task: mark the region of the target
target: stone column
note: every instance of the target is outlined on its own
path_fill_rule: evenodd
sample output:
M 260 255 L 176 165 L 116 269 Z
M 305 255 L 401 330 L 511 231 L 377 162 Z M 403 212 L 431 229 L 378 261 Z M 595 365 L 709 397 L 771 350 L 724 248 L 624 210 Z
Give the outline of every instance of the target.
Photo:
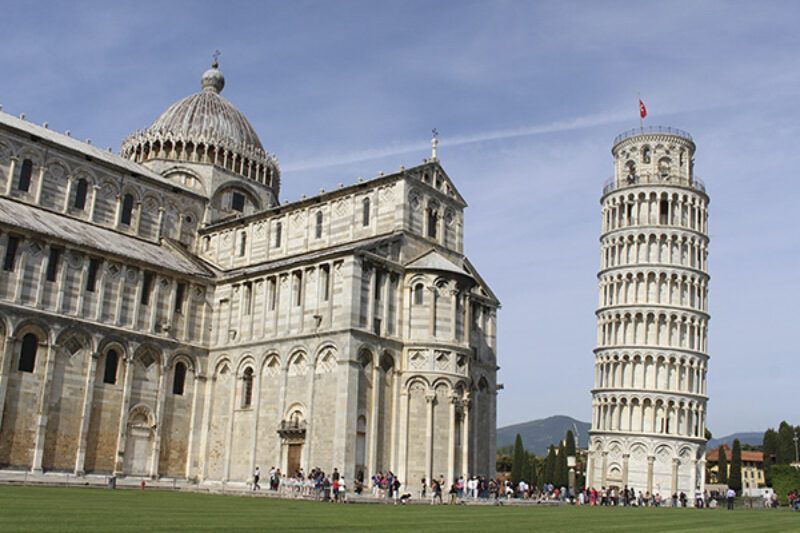
M 125 286 L 128 269 L 127 265 L 123 265 L 120 274 L 120 278 L 118 282 L 117 293 L 117 299 L 114 311 L 114 324 L 118 326 L 121 324 L 122 312 L 123 305 L 125 294 Z
M 98 270 L 96 276 L 96 287 L 98 287 L 96 291 L 97 297 L 94 315 L 95 321 L 102 322 L 102 316 L 103 302 L 105 294 L 105 280 L 107 267 L 103 262 L 98 266 Z
M 305 442 L 302 450 L 301 467 L 306 471 L 310 471 L 310 461 L 313 441 L 311 431 L 311 424 L 313 420 L 315 385 L 315 375 L 316 369 L 313 360 L 308 367 L 308 371 L 310 374 L 307 402 L 306 406 L 308 406 L 306 414 L 308 423 Z
M 114 475 L 119 475 L 124 473 L 124 459 L 126 443 L 128 415 L 131 392 L 131 387 L 133 379 L 134 363 L 133 356 L 125 356 L 123 360 L 125 369 L 125 375 L 123 387 L 123 396 L 121 404 L 119 426 L 115 460 Z
M 14 359 L 14 354 L 18 352 L 16 349 L 18 342 L 12 335 L 5 337 L 5 344 L 2 361 L 0 361 L 0 431 L 2 429 L 4 409 L 6 401 L 9 374 L 12 372 L 12 362 Z
M 587 455 L 587 460 L 585 468 L 586 468 L 585 485 L 587 489 L 593 487 L 594 471 L 594 456 L 595 452 L 590 451 Z M 591 448 L 591 441 L 588 446 Z
M 41 204 L 42 190 L 43 192 L 44 177 L 47 169 L 48 168 L 44 166 L 40 166 L 35 198 L 35 204 Z
M 210 378 L 206 380 L 205 393 L 203 412 L 203 420 L 201 440 L 200 458 L 202 462 L 201 472 L 200 470 L 199 480 L 202 481 L 207 477 L 208 467 L 208 459 L 207 454 L 211 420 L 212 401 L 214 384 L 216 380 L 216 375 L 212 374 Z M 210 372 L 215 372 L 215 369 L 209 369 Z
M 454 394 L 451 394 L 449 401 L 449 420 L 448 443 L 447 483 L 447 487 L 443 487 L 443 490 L 449 490 L 449 486 L 455 481 L 455 451 L 456 421 L 458 397 Z
M 470 421 L 470 413 L 471 401 L 467 396 L 462 402 L 463 413 L 462 428 L 461 451 L 461 466 L 464 482 L 466 483 L 470 473 L 469 462 L 469 449 Z
M 142 212 L 142 202 L 138 200 L 135 206 L 136 213 L 133 225 L 133 230 L 134 234 L 139 235 L 139 230 Z
M 116 199 L 114 219 L 114 226 L 117 227 L 120 225 L 120 215 L 122 204 L 122 198 L 121 194 L 117 194 Z
M 457 338 L 457 327 L 458 291 L 452 289 L 450 290 L 451 300 L 451 304 L 452 308 L 451 313 L 451 341 L 456 344 Z
M 391 435 L 391 452 L 390 467 L 393 472 L 399 472 L 398 458 L 399 434 L 399 425 L 398 421 L 400 408 L 399 403 L 400 399 L 399 394 L 399 363 L 396 363 L 392 373 L 392 393 L 391 418 L 392 422 Z M 404 478 L 402 481 L 405 482 Z
M 198 401 L 200 383 L 206 383 L 206 377 L 198 373 L 196 368 L 193 368 L 193 391 L 191 412 L 189 428 L 190 428 L 188 437 L 186 461 L 185 477 L 190 480 L 192 476 L 192 466 L 194 455 L 194 444 L 198 415 L 197 411 L 198 407 Z
M 20 160 L 16 157 L 11 155 L 9 165 L 7 182 L 6 183 L 5 195 L 10 197 L 14 179 L 14 177 L 16 163 Z
M 648 463 L 647 478 L 647 491 L 651 496 L 653 493 L 653 480 L 654 466 L 655 456 L 648 456 L 647 459 Z
M 404 389 L 400 394 L 401 398 L 400 403 L 400 420 L 399 429 L 400 433 L 398 441 L 399 464 L 398 473 L 401 480 L 407 487 L 411 485 L 411 480 L 408 479 L 408 424 L 410 401 L 410 394 Z
M 64 204 L 62 210 L 63 214 L 68 212 L 73 182 L 73 176 L 67 173 L 66 178 L 67 183 L 66 184 L 65 197 Z
M 469 293 L 467 292 L 464 299 L 464 342 L 467 346 L 471 346 L 471 301 Z
M 150 472 L 150 476 L 155 479 L 159 477 L 159 467 L 160 451 L 163 434 L 164 422 L 164 408 L 167 392 L 167 386 L 168 364 L 165 357 L 165 361 L 160 364 L 160 368 L 159 384 L 156 402 L 156 406 L 154 436 L 151 459 Z
M 626 453 L 621 457 L 623 457 L 622 476 L 622 482 L 624 488 L 628 485 L 629 471 L 629 462 L 630 454 Z
M 602 451 L 601 478 L 601 487 L 606 487 L 607 483 L 607 461 L 608 451 Z
M 79 432 L 77 453 L 74 473 L 78 476 L 83 476 L 85 472 L 84 468 L 89 424 L 90 424 L 97 363 L 100 356 L 100 352 L 94 352 L 89 355 L 88 360 L 83 402 Z
M 157 230 L 156 235 L 156 240 L 160 240 L 162 236 L 163 230 L 164 213 L 165 211 L 164 207 L 160 206 L 158 209 Z
M 680 458 L 672 458 L 672 465 L 671 488 L 671 494 L 677 493 L 679 488 L 678 485 L 678 473 L 680 462 Z
M 433 391 L 427 391 L 425 396 L 427 411 L 425 450 L 425 469 L 426 479 L 430 482 L 432 478 L 433 431 L 433 420 L 434 402 L 436 398 L 436 393 Z
M 262 374 L 262 370 L 258 368 L 254 381 L 255 388 L 253 396 L 254 403 L 253 408 L 254 419 L 253 426 L 253 433 L 250 456 L 250 465 L 249 472 L 255 472 L 257 449 L 259 434 L 260 397 Z
M 430 318 L 429 331 L 431 337 L 436 337 L 436 307 L 438 292 L 436 286 L 428 287 L 431 294 L 431 302 L 429 306 L 430 312 Z
M 90 202 L 90 206 L 88 216 L 88 220 L 93 222 L 96 208 L 97 197 L 98 195 L 98 190 L 101 188 L 97 185 L 92 185 L 92 194 Z
M 366 327 L 370 332 L 374 332 L 374 319 L 375 297 L 377 269 L 370 266 L 369 270 L 364 269 L 363 272 L 370 272 L 369 291 L 367 299 L 367 322 Z M 380 331 L 375 334 L 380 335 Z
M 239 378 L 240 377 L 233 372 L 233 383 L 231 384 L 231 388 L 229 400 L 229 406 L 228 410 L 229 414 L 228 424 L 226 429 L 224 454 L 223 475 L 222 481 L 225 482 L 229 481 L 230 471 L 231 448 L 233 437 L 233 430 L 234 420 L 236 413 L 236 406 L 235 402 L 236 398 L 236 392 Z
M 367 478 L 370 479 L 377 471 L 377 452 L 378 430 L 379 405 L 380 401 L 380 388 L 379 386 L 380 372 L 379 366 L 374 359 L 376 359 L 373 355 L 372 388 L 371 409 L 369 421 L 369 445 L 367 463 Z
M 56 347 L 45 342 L 39 342 L 40 353 L 45 346 L 47 350 L 44 378 L 42 383 L 38 405 L 37 422 L 34 445 L 32 471 L 35 473 L 41 473 L 49 409 L 49 404 L 50 388 L 54 371 L 55 355 Z

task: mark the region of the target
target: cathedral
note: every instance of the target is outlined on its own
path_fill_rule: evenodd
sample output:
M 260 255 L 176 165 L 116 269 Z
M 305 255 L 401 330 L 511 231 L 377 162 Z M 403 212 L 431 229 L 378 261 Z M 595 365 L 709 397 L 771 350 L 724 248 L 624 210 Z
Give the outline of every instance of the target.
M 463 252 L 463 213 L 467 204 L 439 162 L 434 138 L 432 157 L 421 164 L 288 203 L 279 199 L 281 176 L 277 158 L 265 150 L 255 130 L 238 109 L 221 95 L 225 80 L 216 63 L 201 78 L 202 90 L 171 105 L 148 127 L 123 140 L 119 155 L 0 111 L 0 367 L 0 468 L 46 476 L 48 472 L 169 479 L 204 485 L 248 483 L 257 464 L 290 473 L 317 467 L 349 476 L 393 471 L 410 491 L 418 488 L 421 478 L 494 475 L 496 404 L 496 314 L 500 303 Z

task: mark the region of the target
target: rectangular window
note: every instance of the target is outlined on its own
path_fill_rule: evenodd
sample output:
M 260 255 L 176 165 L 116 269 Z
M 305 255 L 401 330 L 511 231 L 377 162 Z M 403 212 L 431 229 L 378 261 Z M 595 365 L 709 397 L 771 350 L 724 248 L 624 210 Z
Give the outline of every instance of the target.
M 294 291 L 295 289 L 295 305 L 300 306 L 302 302 L 302 295 L 303 291 L 302 288 L 303 281 L 303 277 L 301 272 L 296 272 L 294 276 L 295 278 Z
M 231 206 L 232 210 L 242 212 L 244 211 L 245 199 L 244 195 L 238 192 L 232 192 L 232 201 Z
M 96 280 L 98 271 L 101 264 L 101 260 L 99 259 L 91 258 L 90 260 L 86 283 L 86 291 L 91 292 L 95 291 Z
M 328 265 L 322 265 L 320 271 L 320 278 L 322 286 L 321 288 L 322 292 L 322 301 L 329 301 L 330 285 L 330 270 Z
M 140 299 L 140 303 L 143 305 L 149 305 L 150 298 L 150 294 L 152 287 L 153 278 L 154 274 L 150 272 L 145 272 L 143 278 L 142 291 Z
M 13 271 L 15 266 L 15 262 L 16 254 L 19 242 L 18 237 L 13 236 L 9 236 L 7 246 L 3 269 L 6 271 Z
M 382 290 L 383 277 L 381 272 L 376 270 L 375 273 L 375 277 L 374 298 L 376 301 L 381 300 Z
M 269 279 L 269 306 L 270 310 L 275 310 L 276 306 L 276 294 L 277 282 L 275 277 Z
M 175 297 L 174 308 L 174 313 L 182 313 L 185 296 L 185 289 L 186 287 L 184 283 L 178 283 L 177 285 Z
M 243 309 L 243 313 L 246 315 L 250 315 L 252 311 L 252 282 L 248 282 L 243 285 L 242 303 Z
M 58 265 L 60 257 L 62 250 L 58 248 L 51 247 L 48 262 L 46 274 L 46 280 L 50 282 L 56 281 L 57 271 L 58 273 Z
M 274 246 L 275 247 L 277 248 L 281 246 L 282 235 L 282 224 L 281 222 L 277 222 L 275 227 Z

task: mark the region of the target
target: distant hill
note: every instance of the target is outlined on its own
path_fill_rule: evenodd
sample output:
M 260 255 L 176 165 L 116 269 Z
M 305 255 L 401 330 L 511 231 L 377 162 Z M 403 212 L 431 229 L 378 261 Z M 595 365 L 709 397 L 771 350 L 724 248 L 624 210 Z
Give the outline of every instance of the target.
M 557 415 L 546 418 L 503 427 L 497 429 L 497 448 L 514 444 L 517 432 L 521 435 L 524 447 L 540 456 L 546 455 L 548 447 L 552 444 L 557 445 L 565 438 L 567 430 L 575 431 L 573 425 L 577 426 L 578 432 L 576 443 L 579 447 L 586 448 L 588 444 L 588 432 L 590 428 L 590 423 L 580 421 L 564 415 Z
M 726 436 L 709 440 L 705 449 L 710 450 L 716 448 L 721 444 L 726 444 L 732 448 L 734 439 L 739 439 L 741 444 L 757 445 L 761 445 L 763 441 L 764 432 L 739 432 L 741 433 L 736 433 Z

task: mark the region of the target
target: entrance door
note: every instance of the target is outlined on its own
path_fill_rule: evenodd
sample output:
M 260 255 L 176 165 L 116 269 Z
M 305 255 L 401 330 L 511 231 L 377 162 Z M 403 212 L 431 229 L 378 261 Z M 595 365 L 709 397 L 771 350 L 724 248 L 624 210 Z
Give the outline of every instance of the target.
M 286 475 L 293 476 L 297 470 L 299 470 L 301 463 L 300 464 L 301 458 L 302 444 L 289 444 L 288 452 L 287 469 Z

